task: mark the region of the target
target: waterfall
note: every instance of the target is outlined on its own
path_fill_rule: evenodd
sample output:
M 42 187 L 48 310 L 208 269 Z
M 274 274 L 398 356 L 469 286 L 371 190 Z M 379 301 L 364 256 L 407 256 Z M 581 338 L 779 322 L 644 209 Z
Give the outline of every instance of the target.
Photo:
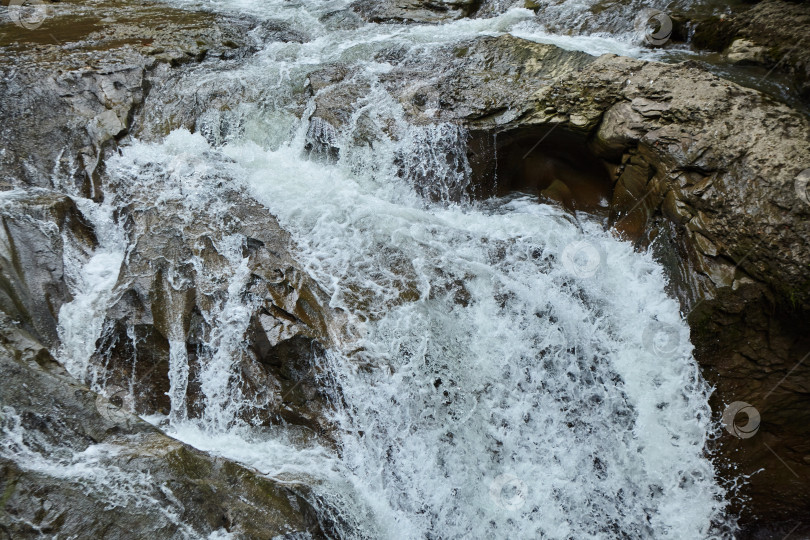
M 484 201 L 469 200 L 470 167 L 465 155 L 466 133 L 455 125 L 413 126 L 380 82 L 386 62 L 371 59 L 384 46 L 400 45 L 429 56 L 431 47 L 484 34 L 528 32 L 534 14 L 517 8 L 493 18 L 455 22 L 441 28 L 368 26 L 368 32 L 329 31 L 317 21 L 333 3 L 240 2 L 249 12 L 273 14 L 318 37 L 307 43 L 274 43 L 230 71 L 188 70 L 175 91 L 192 94 L 204 84 L 242 80 L 258 83 L 257 100 L 241 103 L 237 94 L 231 111 L 205 111 L 193 133 L 182 128 L 151 140 L 132 140 L 106 164 L 115 195 L 89 209 L 101 231 L 101 247 L 91 259 L 74 258 L 71 265 L 75 298 L 61 313 L 62 359 L 74 375 L 86 380 L 106 308 L 115 301 L 118 269 L 132 248 L 120 226 L 113 226 L 112 211 L 131 203 L 170 204 L 184 227 L 199 222 L 222 224 L 221 234 L 212 240 L 221 256 L 216 266 L 193 256 L 196 274 L 226 287 L 201 315 L 207 327 L 195 370 L 179 334 L 170 338 L 169 395 L 171 410 L 161 425 L 170 434 L 197 447 L 246 463 L 275 478 L 311 480 L 318 508 L 340 538 L 703 538 L 723 535 L 726 501 L 705 448 L 713 429 L 708 402 L 709 388 L 700 376 L 677 301 L 666 295 L 663 269 L 651 256 L 612 236 L 597 219 L 574 220 L 563 210 L 520 195 Z M 226 230 L 229 190 L 237 189 L 258 202 L 292 235 L 295 260 L 329 295 L 329 307 L 346 314 L 348 331 L 325 352 L 324 365 L 340 400 L 332 414 L 339 451 L 252 425 L 246 412 L 263 407 L 243 393 L 239 367 L 252 307 L 245 298 L 251 272 L 242 248 L 246 236 Z M 310 122 L 314 98 L 295 95 L 314 66 L 350 61 L 369 88 L 358 113 L 342 128 Z M 340 152 L 331 160 L 305 151 L 315 136 Z M 201 413 L 188 415 L 190 384 L 199 385 Z M 288 99 L 305 100 L 301 119 L 287 113 Z M 357 144 L 359 131 L 374 133 L 373 144 Z M 205 4 L 212 9 L 231 9 L 223 0 Z M 662 327 L 670 341 L 658 345 Z M 619 39 L 608 48 L 628 49 Z

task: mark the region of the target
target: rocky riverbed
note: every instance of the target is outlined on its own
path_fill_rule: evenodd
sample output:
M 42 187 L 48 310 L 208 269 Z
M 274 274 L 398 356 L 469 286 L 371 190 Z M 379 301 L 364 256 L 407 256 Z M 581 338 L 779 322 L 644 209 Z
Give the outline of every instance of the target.
M 357 2 L 331 8 L 286 6 L 292 16 L 187 3 L 69 2 L 5 6 L 0 51 L 2 274 L 0 334 L 3 515 L 0 530 L 7 537 L 309 538 L 348 537 L 362 529 L 331 495 L 323 476 L 274 462 L 272 474 L 252 461 L 204 444 L 204 438 L 242 430 L 263 441 L 280 437 L 290 446 L 360 470 L 357 446 L 380 435 L 345 419 L 364 407 L 336 356 L 350 357 L 353 373 L 410 373 L 375 349 L 375 331 L 406 350 L 407 340 L 386 326 L 387 315 L 445 297 L 447 312 L 484 304 L 473 289 L 477 278 L 451 268 L 431 269 L 429 287 L 416 259 L 395 242 L 369 249 L 358 232 L 352 241 L 373 255 L 373 282 L 327 279 L 338 242 L 310 241 L 297 225 L 307 206 L 273 216 L 273 202 L 243 182 L 257 159 L 227 145 L 243 140 L 274 153 L 291 139 L 303 162 L 378 177 L 403 178 L 425 204 L 473 205 L 529 193 L 583 230 L 590 219 L 640 253 L 651 253 L 666 275 L 667 293 L 678 301 L 701 373 L 685 392 L 711 385 L 711 415 L 697 427 L 722 496 L 724 520 L 702 530 L 708 535 L 765 538 L 810 534 L 810 446 L 808 315 L 810 311 L 810 120 L 801 102 L 808 99 L 810 15 L 806 5 L 773 0 L 721 8 L 710 3 L 674 4 L 668 11 L 674 30 L 661 63 L 650 57 L 594 54 L 529 38 L 528 24 L 551 26 L 561 2 Z M 443 366 L 429 377 L 452 421 L 441 443 L 449 445 L 481 410 L 461 411 L 464 375 Z M 641 526 L 628 516 L 567 534 L 680 537 L 671 524 L 657 528 L 658 510 Z M 791 80 L 790 99 L 745 86 L 751 67 Z M 522 238 L 493 237 L 491 265 L 502 264 Z M 346 49 L 327 59 L 314 29 L 342 37 Z M 500 292 L 489 309 L 493 327 L 514 299 Z M 352 44 L 351 35 L 394 28 L 387 38 Z M 191 424 L 206 434 L 193 447 L 179 440 Z M 446 522 L 433 517 L 431 537 L 453 537 Z M 577 295 L 601 318 L 604 307 L 583 289 Z M 637 280 L 629 275 L 613 296 L 633 295 Z M 592 2 L 589 21 L 618 8 Z M 666 344 L 653 346 L 662 365 L 672 358 Z M 616 474 L 594 458 L 595 478 Z M 592 28 L 573 25 L 559 34 L 586 35 Z M 486 387 L 474 401 L 498 406 Z M 324 228 L 355 225 L 318 216 Z M 643 406 L 613 409 L 616 421 Z M 664 342 L 679 327 L 661 321 Z M 538 528 L 550 537 L 567 537 L 563 529 Z M 398 469 L 385 481 L 408 484 Z M 734 74 L 731 81 L 718 75 L 717 64 Z M 331 194 L 305 192 L 315 203 Z M 434 508 L 413 509 L 413 515 L 429 515 Z M 453 357 L 452 344 L 435 355 Z

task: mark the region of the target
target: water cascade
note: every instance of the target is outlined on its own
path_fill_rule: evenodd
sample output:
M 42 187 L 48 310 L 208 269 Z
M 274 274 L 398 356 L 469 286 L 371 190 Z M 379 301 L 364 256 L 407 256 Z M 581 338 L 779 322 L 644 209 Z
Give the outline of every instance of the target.
M 199 111 L 195 129 L 160 135 L 147 124 L 161 117 L 161 108 L 146 112 L 142 140 L 132 139 L 107 164 L 111 193 L 102 203 L 85 203 L 100 236 L 100 246 L 90 258 L 77 255 L 67 262 L 75 299 L 60 312 L 61 358 L 74 375 L 109 393 L 106 370 L 92 345 L 104 335 L 105 312 L 119 299 L 116 284 L 119 268 L 149 231 L 134 230 L 117 217 L 123 210 L 158 209 L 192 248 L 188 267 L 170 264 L 165 270 L 169 350 L 166 409 L 147 416 L 171 435 L 204 450 L 238 460 L 280 480 L 306 479 L 321 517 L 339 538 L 698 538 L 726 535 L 725 495 L 705 447 L 714 430 L 707 401 L 710 390 L 700 376 L 677 301 L 667 296 L 662 266 L 605 230 L 605 223 L 514 191 L 483 200 L 470 196 L 471 170 L 465 154 L 467 133 L 454 125 L 413 126 L 379 80 L 390 68 L 374 54 L 398 47 L 415 56 L 430 56 L 432 48 L 481 35 L 526 34 L 538 29 L 529 9 L 505 9 L 496 16 L 432 26 L 371 25 L 351 31 L 323 23 L 334 2 L 209 2 L 204 7 L 216 10 L 238 9 L 284 22 L 315 38 L 304 43 L 268 43 L 260 53 L 226 69 L 207 63 L 187 70 L 163 96 L 170 105 L 207 87 L 235 88 L 227 107 Z M 235 210 L 233 192 L 254 201 L 291 233 L 295 259 L 325 293 L 324 304 L 341 316 L 327 329 L 329 347 L 318 356 L 318 383 L 337 396 L 329 413 L 336 440 L 334 446 L 277 428 L 260 427 L 256 419 L 265 404 L 279 396 L 252 392 L 240 366 L 253 311 L 247 235 L 228 229 Z M 300 92 L 313 68 L 340 61 L 352 65 L 355 79 L 368 87 L 357 113 L 337 130 L 313 132 L 314 99 Z M 170 290 L 190 273 L 199 277 L 212 298 L 199 315 L 199 347 L 190 354 L 180 304 Z M 580 49 L 634 53 L 638 45 L 622 38 L 584 37 Z M 336 150 L 322 156 L 311 150 L 314 138 Z M 565 34 L 557 40 L 574 47 L 577 37 Z M 216 247 L 217 259 L 205 256 L 207 245 Z M 373 144 L 356 144 L 361 136 L 372 136 Z

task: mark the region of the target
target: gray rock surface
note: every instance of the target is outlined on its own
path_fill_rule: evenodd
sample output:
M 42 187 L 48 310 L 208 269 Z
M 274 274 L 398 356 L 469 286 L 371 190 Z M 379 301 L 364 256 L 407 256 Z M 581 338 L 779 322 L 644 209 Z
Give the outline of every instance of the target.
M 99 200 L 104 196 L 100 177 L 103 172 L 103 158 L 121 138 L 130 132 L 145 95 L 153 88 L 160 87 L 173 68 L 206 59 L 232 59 L 254 53 L 264 40 L 302 41 L 308 38 L 280 24 L 269 21 L 260 23 L 249 18 L 223 17 L 174 9 L 153 2 L 142 3 L 94 2 L 91 7 L 79 2 L 62 2 L 40 26 L 30 30 L 7 23 L 0 38 L 0 116 L 5 119 L 0 135 L 2 182 L 13 185 L 29 185 L 66 190 L 72 185 L 76 194 Z
M 124 177 L 112 188 L 120 202 L 119 219 L 125 223 L 130 249 L 114 289 L 115 299 L 108 312 L 93 364 L 102 369 L 107 383 L 124 387 L 131 378 L 137 380 L 135 408 L 140 414 L 169 413 L 168 380 L 170 341 L 184 343 L 190 369 L 186 416 L 201 415 L 203 397 L 195 384 L 202 362 L 216 353 L 211 328 L 235 293 L 240 306 L 249 311 L 250 323 L 232 330 L 244 333 L 244 342 L 231 353 L 240 367 L 240 392 L 253 405 L 242 413 L 254 423 L 284 423 L 306 427 L 319 434 L 329 429 L 326 414 L 334 397 L 317 380 L 323 369 L 324 348 L 330 345 L 329 327 L 336 327 L 335 315 L 328 307 L 328 298 L 292 260 L 289 236 L 265 209 L 235 189 L 223 191 L 221 185 L 235 182 L 221 171 L 209 172 L 194 191 L 215 194 L 190 213 L 183 198 L 168 195 L 160 190 L 161 181 L 170 186 L 171 180 L 158 179 L 154 185 L 144 186 L 141 179 Z M 244 262 L 246 273 L 239 271 Z
M 202 538 L 215 532 L 228 533 L 243 537 L 268 539 L 303 534 L 305 538 L 324 538 L 313 510 L 307 500 L 307 487 L 288 483 L 283 486 L 224 459 L 212 457 L 167 437 L 155 428 L 72 380 L 51 356 L 47 349 L 5 315 L 0 317 L 0 374 L 4 382 L 0 389 L 0 472 L 0 488 L 3 494 L 0 521 L 0 537 L 10 539 L 51 537 L 110 538 Z
M 71 299 L 64 271 L 64 240 L 80 249 L 91 250 L 96 244 L 95 232 L 71 198 L 42 189 L 33 189 L 28 191 L 18 190 L 0 192 L 0 234 L 2 238 L 0 245 L 0 311 L 17 320 L 19 324 L 43 343 L 55 347 L 58 342 L 56 325 L 59 311 L 63 303 Z
M 472 15 L 480 6 L 481 0 L 358 0 L 352 4 L 353 9 L 357 12 L 366 20 L 372 22 L 405 22 L 434 23 L 466 17 Z

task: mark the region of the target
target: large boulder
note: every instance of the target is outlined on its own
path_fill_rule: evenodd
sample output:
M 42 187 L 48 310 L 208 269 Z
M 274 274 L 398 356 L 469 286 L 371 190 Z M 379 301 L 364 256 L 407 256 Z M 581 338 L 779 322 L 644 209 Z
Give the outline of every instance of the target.
M 3 493 L 0 526 L 1 538 L 81 537 L 86 538 L 148 538 L 208 537 L 213 534 L 229 534 L 251 538 L 324 538 L 314 510 L 307 501 L 308 488 L 295 483 L 280 484 L 225 459 L 210 456 L 163 435 L 160 431 L 120 408 L 120 403 L 111 402 L 75 382 L 53 359 L 46 347 L 4 314 L 0 318 L 0 374 L 4 382 L 0 390 L 0 428 L 3 432 L 0 447 L 0 489 Z

